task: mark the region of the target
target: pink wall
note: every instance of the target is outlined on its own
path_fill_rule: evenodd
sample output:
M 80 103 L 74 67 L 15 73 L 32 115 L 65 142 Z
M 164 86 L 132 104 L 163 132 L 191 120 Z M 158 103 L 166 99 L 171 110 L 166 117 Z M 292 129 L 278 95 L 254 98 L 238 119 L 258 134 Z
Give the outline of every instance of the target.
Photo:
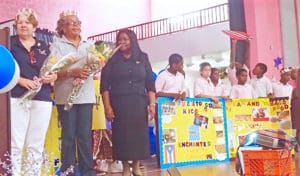
M 86 37 L 92 35 L 101 33 L 146 22 L 151 21 L 151 0 L 130 0 L 130 2 L 121 0 L 111 0 L 107 1 L 101 0 L 0 0 L 0 22 L 8 20 L 13 19 L 19 9 L 26 6 L 24 2 L 27 2 L 27 6 L 35 10 L 39 18 L 40 27 L 45 28 L 52 30 L 55 30 L 57 19 L 58 21 L 58 16 L 61 11 L 69 9 L 74 9 L 78 12 L 79 16 L 83 23 L 82 28 L 82 34 Z
M 274 60 L 277 56 L 282 57 L 283 53 L 282 46 L 282 39 L 281 32 L 280 19 L 279 0 L 244 0 L 246 24 L 247 32 L 254 37 L 251 41 L 250 54 L 250 65 L 252 69 L 256 63 L 261 62 L 267 64 L 268 68 L 268 71 L 266 75 L 270 78 L 275 77 L 279 78 L 278 70 L 274 66 Z
M 82 21 L 88 25 L 82 27 L 86 27 L 88 36 L 94 35 L 114 30 L 121 28 L 130 26 L 151 21 L 151 0 L 132 0 L 128 1 L 124 0 L 111 0 L 107 1 L 103 0 L 82 0 L 81 10 L 84 14 Z
M 29 7 L 35 10 L 38 16 L 39 24 L 40 27 L 47 28 L 51 30 L 54 30 L 56 26 L 56 23 L 58 19 L 59 15 L 60 12 L 67 9 L 79 9 L 80 5 L 81 4 L 79 0 L 58 0 L 60 1 L 55 0 L 49 1 L 51 0 L 1 0 L 0 3 L 0 22 L 3 21 L 9 20 L 14 18 L 18 10 L 26 6 L 25 2 L 27 3 L 27 7 Z

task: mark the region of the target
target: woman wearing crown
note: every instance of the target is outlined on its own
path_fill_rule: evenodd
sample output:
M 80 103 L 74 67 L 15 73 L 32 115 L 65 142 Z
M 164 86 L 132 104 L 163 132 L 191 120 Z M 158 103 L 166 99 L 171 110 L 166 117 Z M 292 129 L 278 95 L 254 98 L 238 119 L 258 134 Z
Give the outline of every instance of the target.
M 52 101 L 50 95 L 51 89 L 49 83 L 55 81 L 57 77 L 56 74 L 51 74 L 45 77 L 39 78 L 41 68 L 45 60 L 48 56 L 50 52 L 49 49 L 45 43 L 34 38 L 33 35 L 38 24 L 37 18 L 32 9 L 24 9 L 20 10 L 16 16 L 15 21 L 17 31 L 17 35 L 11 37 L 11 51 L 20 68 L 20 78 L 17 85 L 12 89 L 11 94 L 11 151 L 12 173 L 14 176 L 27 175 L 40 175 L 41 166 L 43 159 L 42 154 L 43 152 L 45 139 L 52 111 Z M 43 85 L 37 95 L 25 105 L 20 103 L 20 97 L 29 90 L 38 88 L 42 83 Z
M 91 47 L 92 43 L 87 42 L 82 39 L 80 35 L 81 31 L 81 24 L 75 11 L 65 11 L 60 14 L 60 18 L 57 22 L 57 26 L 56 30 L 59 36 L 50 47 L 51 54 L 56 55 L 57 59 L 70 53 L 74 53 L 79 60 L 74 64 L 62 71 L 58 72 L 58 78 L 54 86 L 55 102 L 57 107 L 59 119 L 60 119 L 62 130 L 61 139 L 62 137 L 61 154 L 61 158 L 62 164 L 61 169 L 62 173 L 72 166 L 78 165 L 80 174 L 86 176 L 95 176 L 96 174 L 93 169 L 92 146 L 92 137 L 91 133 L 92 121 L 92 111 L 93 105 L 96 101 L 93 81 L 93 77 L 89 75 L 88 71 L 82 68 L 85 63 L 88 53 L 87 49 Z M 73 81 L 77 78 L 84 80 L 83 86 L 74 102 L 73 107 L 69 110 L 65 110 L 64 107 L 67 103 L 67 99 L 73 88 Z M 76 156 L 78 156 L 78 161 L 76 161 Z

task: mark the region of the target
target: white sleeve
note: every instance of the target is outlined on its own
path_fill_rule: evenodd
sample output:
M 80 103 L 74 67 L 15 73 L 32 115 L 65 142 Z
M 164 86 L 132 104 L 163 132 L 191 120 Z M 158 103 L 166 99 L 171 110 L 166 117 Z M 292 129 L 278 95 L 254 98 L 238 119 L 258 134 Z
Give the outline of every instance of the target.
M 194 96 L 195 96 L 202 93 L 200 81 L 201 80 L 197 79 L 196 80 L 194 83 Z
M 238 96 L 236 92 L 236 88 L 235 85 L 231 87 L 230 96 L 229 94 L 230 99 L 234 99 L 239 97 Z
M 186 84 L 185 79 L 183 79 L 181 89 L 182 94 L 183 92 L 187 93 L 187 88 Z
M 250 85 L 252 96 L 252 98 L 258 98 L 258 96 L 253 87 Z
M 164 78 L 163 73 L 160 73 L 157 77 L 155 81 L 155 86 L 156 92 L 163 92 L 163 88 L 166 81 Z
M 266 90 L 267 94 L 273 93 L 272 84 L 270 80 L 269 79 L 265 79 L 267 80 L 266 86 Z

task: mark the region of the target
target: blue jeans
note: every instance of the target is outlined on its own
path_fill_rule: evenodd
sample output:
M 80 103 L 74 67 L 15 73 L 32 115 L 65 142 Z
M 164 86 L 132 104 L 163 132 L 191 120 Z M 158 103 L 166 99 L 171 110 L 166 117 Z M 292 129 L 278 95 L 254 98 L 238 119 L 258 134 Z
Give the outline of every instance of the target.
M 61 124 L 62 128 L 61 137 L 62 141 L 61 150 L 61 158 L 62 162 L 61 171 L 63 172 L 72 166 L 76 167 L 77 163 L 75 157 L 78 156 L 78 166 L 80 175 L 85 176 L 97 176 L 93 169 L 92 146 L 92 136 L 91 132 L 92 122 L 92 112 L 93 104 L 74 104 L 70 111 L 64 111 L 64 105 L 57 105 L 58 114 Z M 76 175 L 74 173 L 69 175 Z M 77 150 L 77 156 L 75 153 Z

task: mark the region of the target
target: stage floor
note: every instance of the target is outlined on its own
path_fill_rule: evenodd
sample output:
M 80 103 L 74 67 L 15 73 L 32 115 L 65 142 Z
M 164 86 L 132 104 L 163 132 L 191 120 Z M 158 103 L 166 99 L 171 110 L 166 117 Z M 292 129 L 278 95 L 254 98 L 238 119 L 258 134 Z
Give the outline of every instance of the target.
M 196 166 L 186 167 L 179 167 L 177 168 L 180 173 L 181 176 L 233 176 L 238 176 L 235 171 L 234 166 L 235 168 L 235 163 L 236 162 L 232 161 L 228 163 L 209 165 Z M 155 158 L 151 158 L 151 159 L 141 162 L 146 166 L 144 167 L 146 168 L 142 169 L 143 173 L 144 176 L 170 176 L 167 171 L 168 170 L 158 168 L 156 163 L 156 159 Z M 300 153 L 296 153 L 294 157 L 294 161 L 295 175 L 293 176 L 300 176 Z M 119 173 L 115 173 L 113 174 L 109 173 L 105 175 L 108 176 L 120 176 L 123 174 Z

